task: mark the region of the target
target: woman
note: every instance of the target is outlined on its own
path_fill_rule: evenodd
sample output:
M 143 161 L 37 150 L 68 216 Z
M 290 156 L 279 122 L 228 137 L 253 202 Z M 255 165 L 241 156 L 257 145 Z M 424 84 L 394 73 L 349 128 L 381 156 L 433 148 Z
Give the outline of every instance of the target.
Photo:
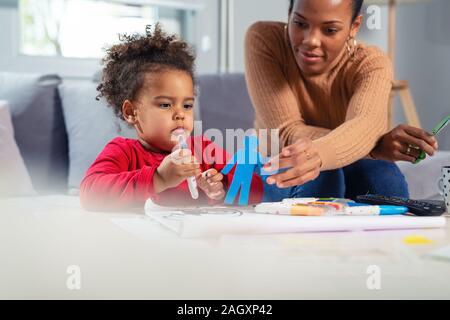
M 406 181 L 394 161 L 415 161 L 421 150 L 432 156 L 437 149 L 437 142 L 431 135 L 418 128 L 402 125 L 387 133 L 387 108 L 393 80 L 392 66 L 387 56 L 377 48 L 358 44 L 355 39 L 362 22 L 361 9 L 363 0 L 290 0 L 288 24 L 279 22 L 259 22 L 250 27 L 247 33 L 245 46 L 246 80 L 256 113 L 255 128 L 279 129 L 280 141 L 284 148 L 276 159 L 282 172 L 271 176 L 267 179 L 268 187 L 265 201 L 275 201 L 287 197 L 305 197 L 312 196 L 353 198 L 361 194 L 372 193 L 408 197 L 408 191 Z M 270 163 L 265 168 L 270 169 Z

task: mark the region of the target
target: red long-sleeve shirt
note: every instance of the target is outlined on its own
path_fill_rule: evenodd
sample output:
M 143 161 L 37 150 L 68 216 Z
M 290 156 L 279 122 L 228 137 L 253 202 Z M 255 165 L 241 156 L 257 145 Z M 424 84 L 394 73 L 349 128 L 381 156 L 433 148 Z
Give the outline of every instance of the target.
M 143 207 L 146 200 L 150 197 L 156 204 L 172 206 L 179 204 L 185 205 L 200 204 L 212 204 L 211 200 L 199 188 L 199 196 L 197 200 L 192 199 L 186 181 L 174 188 L 168 189 L 158 194 L 154 191 L 153 178 L 156 169 L 167 155 L 153 152 L 146 150 L 138 140 L 119 137 L 108 143 L 88 170 L 80 185 L 80 200 L 83 207 L 89 210 L 117 210 L 136 207 Z M 229 158 L 226 152 L 202 136 L 188 139 L 188 145 L 200 164 L 200 168 L 202 172 L 212 168 L 221 171 Z M 251 182 L 250 203 L 257 203 L 261 201 L 263 193 L 263 186 L 261 178 L 254 174 Z M 229 189 L 227 184 L 233 180 L 234 168 L 223 180 L 225 190 Z

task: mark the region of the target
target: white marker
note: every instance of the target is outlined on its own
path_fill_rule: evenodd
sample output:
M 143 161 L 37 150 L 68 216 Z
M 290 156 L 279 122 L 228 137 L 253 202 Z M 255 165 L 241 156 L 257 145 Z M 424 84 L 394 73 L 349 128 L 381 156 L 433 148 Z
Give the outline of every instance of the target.
M 193 199 L 198 199 L 199 195 L 198 191 L 197 186 L 196 178 L 193 176 L 186 178 L 188 184 L 189 190 Z M 181 149 L 185 149 L 190 150 L 187 144 L 183 135 L 179 135 L 178 137 L 179 145 Z

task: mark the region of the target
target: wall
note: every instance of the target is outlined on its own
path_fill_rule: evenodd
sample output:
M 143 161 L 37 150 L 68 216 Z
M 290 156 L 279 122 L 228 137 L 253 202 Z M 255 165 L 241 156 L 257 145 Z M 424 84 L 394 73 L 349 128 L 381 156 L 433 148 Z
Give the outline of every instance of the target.
M 196 48 L 197 58 L 197 71 L 199 74 L 208 73 L 216 73 L 219 67 L 219 25 L 218 21 L 219 17 L 219 0 L 204 0 L 204 8 L 198 12 L 196 23 L 196 42 L 200 45 Z M 208 45 L 204 42 L 209 42 L 210 49 L 202 48 L 202 43 Z
M 245 35 L 246 31 L 250 25 L 257 21 L 264 20 L 269 20 L 286 21 L 288 16 L 288 8 L 289 0 L 232 0 L 234 9 L 233 17 L 234 25 L 234 33 L 233 31 L 234 38 L 233 59 L 234 63 L 230 71 L 241 72 L 244 70 L 244 52 L 243 48 Z
M 444 116 L 450 114 L 450 22 L 448 18 L 450 14 L 450 0 L 435 0 L 429 5 L 403 6 L 399 12 L 399 19 L 398 34 L 402 36 L 398 38 L 397 71 L 400 78 L 409 80 L 412 92 L 423 127 L 430 131 L 439 121 Z M 438 138 L 441 149 L 450 150 L 450 125 Z

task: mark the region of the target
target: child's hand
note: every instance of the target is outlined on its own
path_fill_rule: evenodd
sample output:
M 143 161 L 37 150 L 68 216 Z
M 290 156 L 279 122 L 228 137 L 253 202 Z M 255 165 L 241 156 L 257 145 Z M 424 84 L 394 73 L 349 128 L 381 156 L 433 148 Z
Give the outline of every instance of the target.
M 163 160 L 157 169 L 154 176 L 154 187 L 156 192 L 159 193 L 167 189 L 176 187 L 188 177 L 200 175 L 201 171 L 195 157 L 192 155 L 190 150 L 184 149 L 179 149 L 172 153 Z
M 205 192 L 208 197 L 213 200 L 220 200 L 225 197 L 225 193 L 223 184 L 222 179 L 223 181 L 223 175 L 215 169 L 209 169 L 196 177 L 198 187 Z

